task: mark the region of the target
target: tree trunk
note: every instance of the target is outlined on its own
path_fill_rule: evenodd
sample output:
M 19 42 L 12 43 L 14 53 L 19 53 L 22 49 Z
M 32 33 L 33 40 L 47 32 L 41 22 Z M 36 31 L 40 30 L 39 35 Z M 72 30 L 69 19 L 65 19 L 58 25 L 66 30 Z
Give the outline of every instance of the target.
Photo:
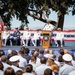
M 65 15 L 61 15 L 59 16 L 58 14 L 58 19 L 57 28 L 61 28 L 61 30 L 63 30 L 64 18 Z

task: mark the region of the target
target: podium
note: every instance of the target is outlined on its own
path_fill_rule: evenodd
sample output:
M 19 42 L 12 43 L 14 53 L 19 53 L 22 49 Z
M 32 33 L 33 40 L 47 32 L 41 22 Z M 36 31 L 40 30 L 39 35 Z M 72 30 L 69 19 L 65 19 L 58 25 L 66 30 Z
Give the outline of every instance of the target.
M 2 30 L 0 30 L 0 47 L 2 47 Z
M 42 48 L 49 48 L 50 46 L 50 31 L 46 31 L 44 30 L 42 31 L 43 37 Z

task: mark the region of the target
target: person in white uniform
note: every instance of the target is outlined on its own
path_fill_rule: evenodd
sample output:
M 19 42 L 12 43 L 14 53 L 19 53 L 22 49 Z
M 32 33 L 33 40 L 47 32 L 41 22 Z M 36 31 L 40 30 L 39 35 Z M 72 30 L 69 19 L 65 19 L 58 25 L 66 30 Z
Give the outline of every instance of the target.
M 75 67 L 73 66 L 72 65 L 72 59 L 73 59 L 71 55 L 69 54 L 64 54 L 62 58 L 63 58 L 64 62 L 64 64 L 59 70 L 59 75 L 67 75 L 71 72 L 75 70 Z
M 56 29 L 58 30 L 58 31 L 54 40 L 55 40 L 55 43 L 58 48 L 59 45 L 58 40 L 60 42 L 60 46 L 63 47 L 63 45 L 64 35 L 62 31 L 61 33 L 61 28 Z
M 42 30 L 49 31 L 50 31 L 50 39 L 52 36 L 52 31 L 56 29 L 56 28 L 52 23 L 51 25 L 50 21 L 47 21 L 47 22 Z M 52 45 L 52 41 L 50 41 L 51 46 Z
M 4 29 L 2 32 L 2 42 L 3 46 L 6 46 L 7 40 L 9 38 L 10 34 L 5 26 Z
M 28 43 L 30 39 L 31 35 L 29 31 L 28 30 L 24 32 L 23 35 L 22 40 L 23 46 L 28 46 Z
M 45 24 L 44 28 L 42 30 L 52 31 L 55 30 L 55 26 L 51 24 L 50 23 L 48 20 L 47 24 Z
M 33 46 L 37 46 L 37 41 L 40 40 L 40 34 L 37 30 L 34 34 L 33 38 L 31 39 L 32 41 Z

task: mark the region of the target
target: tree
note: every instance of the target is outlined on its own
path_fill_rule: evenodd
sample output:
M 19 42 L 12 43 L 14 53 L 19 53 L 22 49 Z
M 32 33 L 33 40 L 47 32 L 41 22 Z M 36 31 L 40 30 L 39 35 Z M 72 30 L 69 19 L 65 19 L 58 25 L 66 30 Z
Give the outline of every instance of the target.
M 58 22 L 57 22 L 50 20 L 50 24 L 51 23 L 57 26 L 57 29 L 59 26 L 62 30 L 63 28 L 63 26 L 65 14 L 66 14 L 70 11 L 68 10 L 71 6 L 72 11 L 71 11 L 73 14 L 74 16 L 75 12 L 75 0 L 3 0 L 1 1 L 5 4 L 3 5 L 2 5 L 0 9 L 1 9 L 0 12 L 0 14 L 4 20 L 4 21 L 10 23 L 10 20 L 13 18 L 11 17 L 16 15 L 17 19 L 22 21 L 23 22 L 27 24 L 28 22 L 29 24 L 28 19 L 28 15 L 34 18 L 34 20 L 37 19 L 43 22 L 47 22 L 47 20 L 50 14 L 50 10 L 51 8 L 54 12 L 55 10 L 58 16 Z M 5 16 L 7 19 L 5 20 Z M 6 13 L 8 14 L 5 14 Z

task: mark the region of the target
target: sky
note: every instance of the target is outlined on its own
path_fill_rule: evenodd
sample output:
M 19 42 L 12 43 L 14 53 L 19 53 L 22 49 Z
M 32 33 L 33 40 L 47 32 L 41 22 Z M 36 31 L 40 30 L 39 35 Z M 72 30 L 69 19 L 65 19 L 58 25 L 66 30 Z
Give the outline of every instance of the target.
M 75 15 L 73 16 L 72 17 L 72 13 L 68 13 L 70 14 L 65 15 L 64 24 L 64 30 L 69 30 L 67 29 L 73 30 L 71 29 L 75 30 Z M 34 29 L 32 30 L 38 29 L 42 29 L 44 26 L 46 24 L 38 20 L 34 20 L 32 17 L 28 16 L 29 24 L 28 23 L 29 29 Z M 21 24 L 22 23 L 15 18 L 13 18 L 13 20 L 11 22 L 12 26 L 11 26 L 13 29 L 20 26 Z M 57 13 L 53 11 L 52 12 L 49 16 L 49 19 L 52 20 L 56 21 L 57 23 Z

